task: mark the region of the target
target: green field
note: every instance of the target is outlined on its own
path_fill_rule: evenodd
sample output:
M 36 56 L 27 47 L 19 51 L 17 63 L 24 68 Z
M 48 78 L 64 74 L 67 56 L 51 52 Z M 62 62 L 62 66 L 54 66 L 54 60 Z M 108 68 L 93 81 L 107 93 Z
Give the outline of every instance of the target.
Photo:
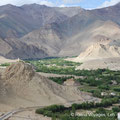
M 37 69 L 35 70 L 38 72 L 52 73 L 59 74 L 75 74 L 73 73 L 76 67 L 80 65 L 81 65 L 81 63 L 77 63 L 64 60 L 64 58 L 56 58 L 52 59 L 46 59 L 34 61 L 25 61 L 28 62 L 34 65 L 34 67 L 35 65 Z
M 120 88 L 120 71 L 113 71 L 106 69 L 90 70 L 92 71 L 86 70 L 75 70 L 76 67 L 81 65 L 81 63 L 70 62 L 65 60 L 63 59 L 65 58 L 53 58 L 51 59 L 46 59 L 34 61 L 25 61 L 32 64 L 36 67 L 36 71 L 39 72 L 50 73 L 59 74 L 74 75 L 79 76 L 83 76 L 83 78 L 75 79 L 75 78 L 71 76 L 72 77 L 51 77 L 50 79 L 59 84 L 63 84 L 67 79 L 72 78 L 81 84 L 81 86 L 79 88 L 81 91 L 90 92 L 94 95 L 92 96 L 101 97 L 101 92 L 105 92 L 109 94 L 112 92 L 113 92 L 117 95 L 115 96 L 119 96 Z

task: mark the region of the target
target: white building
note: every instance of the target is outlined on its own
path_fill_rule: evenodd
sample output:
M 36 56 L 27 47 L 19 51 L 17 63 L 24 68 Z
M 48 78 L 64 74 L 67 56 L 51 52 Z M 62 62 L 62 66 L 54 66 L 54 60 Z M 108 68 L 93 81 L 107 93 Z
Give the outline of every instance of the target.
M 101 92 L 101 96 L 108 96 L 108 93 L 104 92 Z
M 111 96 L 116 96 L 116 93 L 112 93 L 114 92 L 110 93 Z

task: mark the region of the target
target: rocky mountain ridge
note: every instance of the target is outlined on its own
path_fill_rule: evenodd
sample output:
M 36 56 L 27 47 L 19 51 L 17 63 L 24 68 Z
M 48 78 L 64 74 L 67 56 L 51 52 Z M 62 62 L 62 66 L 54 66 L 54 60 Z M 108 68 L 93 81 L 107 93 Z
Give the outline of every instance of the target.
M 116 44 L 115 41 L 119 42 L 120 32 L 120 26 L 119 28 L 120 23 L 120 19 L 119 14 L 120 4 L 115 5 L 110 7 L 93 10 L 86 10 L 79 7 L 65 8 L 59 8 L 49 7 L 42 5 L 32 4 L 30 5 L 24 5 L 19 7 L 11 5 L 7 5 L 3 6 L 0 7 L 0 36 L 2 40 L 5 44 L 4 47 L 0 47 L 4 52 L 5 50 L 5 54 L 2 54 L 2 51 L 0 54 L 8 58 L 16 58 L 20 57 L 21 59 L 32 58 L 37 58 L 63 56 L 73 56 L 78 55 L 83 51 L 89 46 L 94 43 L 98 42 L 107 43 L 111 41 L 112 44 Z M 13 38 L 14 39 L 14 43 L 20 42 L 19 46 L 17 46 L 15 50 L 15 45 L 13 45 L 11 49 L 8 43 L 12 42 Z M 20 50 L 19 48 L 24 48 Z M 21 45 L 24 44 L 23 47 Z M 8 41 L 5 40 L 7 39 Z M 6 49 L 7 46 L 7 51 Z M 30 53 L 28 52 L 31 51 Z M 22 40 L 22 44 L 21 43 Z

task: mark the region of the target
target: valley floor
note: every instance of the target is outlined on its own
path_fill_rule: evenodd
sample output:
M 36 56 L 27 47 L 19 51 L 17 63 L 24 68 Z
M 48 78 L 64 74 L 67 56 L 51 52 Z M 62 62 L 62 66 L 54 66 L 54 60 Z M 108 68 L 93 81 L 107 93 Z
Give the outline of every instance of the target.
M 92 102 L 100 102 L 101 99 L 105 105 L 106 100 L 108 104 L 109 100 L 108 102 L 109 98 L 112 102 L 112 98 L 120 98 L 120 94 L 119 93 L 120 89 L 119 84 L 120 86 L 120 71 L 113 71 L 108 69 L 104 69 L 90 70 L 92 71 L 86 70 L 76 70 L 75 68 L 79 66 L 82 63 L 76 63 L 63 60 L 63 58 L 60 58 L 56 59 L 32 61 L 21 62 L 11 66 L 7 68 L 6 73 L 8 73 L 4 75 L 9 76 L 12 84 L 12 81 L 17 79 L 16 83 L 12 86 L 14 91 L 14 87 L 15 85 L 19 85 L 18 81 L 20 80 L 20 84 L 22 80 L 26 79 L 26 77 L 33 75 L 33 81 L 31 82 L 32 86 L 27 90 L 29 91 L 32 87 L 32 91 L 35 90 L 33 95 L 32 93 L 31 96 L 33 97 L 36 93 L 41 94 L 41 96 L 37 101 L 39 104 L 42 100 L 40 101 L 41 98 L 45 98 L 43 96 L 52 95 L 48 93 L 47 94 L 48 90 L 54 93 L 55 92 L 58 96 L 60 92 L 62 95 L 60 94 L 60 97 L 66 97 L 68 100 L 67 95 L 70 98 L 69 102 L 64 102 L 64 105 L 67 106 L 73 105 L 75 102 L 79 107 L 81 104 L 81 100 L 85 102 L 87 101 Z M 9 120 L 51 120 L 51 118 L 40 115 L 35 113 L 36 107 L 35 109 L 25 110 L 24 111 L 13 114 Z M 12 108 L 7 105 L 3 104 L 0 104 L 0 108 L 5 108 L 3 109 L 5 110 L 1 109 L 1 115 L 10 111 L 14 110 L 16 108 Z M 94 108 L 94 111 L 92 106 L 89 110 L 89 108 L 83 108 L 85 107 L 76 110 L 79 111 L 88 111 L 92 110 L 95 112 L 100 109 L 99 108 L 99 107 Z M 113 104 L 111 104 L 106 107 L 103 106 L 103 108 L 107 109 L 107 107 L 110 107 L 110 110 L 106 112 L 113 112 L 113 107 L 118 107 L 115 109 L 119 109 L 119 105 L 115 106 L 113 101 Z M 4 74 L 5 70 L 5 68 L 10 65 L 8 64 L 2 64 L 0 67 L 0 74 Z M 82 98 L 76 99 L 71 99 L 71 96 L 68 95 L 69 93 L 76 98 L 77 98 L 78 94 Z M 40 80 L 40 82 L 38 86 L 38 82 L 33 84 L 34 81 L 35 83 L 35 79 Z M 24 79 L 20 76 L 25 75 Z M 68 83 L 66 85 L 64 84 L 67 80 Z M 25 103 L 25 101 L 20 101 L 21 103 Z M 45 89 L 41 89 L 44 85 Z M 41 93 L 37 92 L 41 90 L 42 91 Z M 72 85 L 67 85 L 70 83 L 71 84 L 72 81 Z M 73 90 L 74 86 L 76 88 L 78 88 Z M 31 68 L 35 68 L 32 71 Z M 46 97 L 44 100 L 48 99 Z M 119 102 L 115 102 L 115 104 L 118 103 Z M 30 80 L 28 79 L 27 83 Z M 77 83 L 77 87 L 75 86 Z M 43 95 L 43 91 L 45 95 Z M 12 106 L 14 103 L 13 101 Z M 63 91 L 60 90 L 63 89 Z M 65 92 L 67 93 L 63 94 Z M 37 90 L 36 88 L 37 85 Z M 26 101 L 27 103 L 27 98 Z M 63 113 L 64 114 L 65 110 Z

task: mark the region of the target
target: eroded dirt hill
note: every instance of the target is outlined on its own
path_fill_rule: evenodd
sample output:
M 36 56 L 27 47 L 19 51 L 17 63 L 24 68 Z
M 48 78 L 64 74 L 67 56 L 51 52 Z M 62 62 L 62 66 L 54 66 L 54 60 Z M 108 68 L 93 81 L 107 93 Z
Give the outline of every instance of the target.
M 1 102 L 6 105 L 8 105 L 14 107 L 36 106 L 40 106 L 40 105 L 44 106 L 52 104 L 56 104 L 58 103 L 65 104 L 75 102 L 82 102 L 88 100 L 98 100 L 90 96 L 90 94 L 79 91 L 80 90 L 76 87 L 74 87 L 62 86 L 55 83 L 45 77 L 42 76 L 36 73 L 30 64 L 27 64 L 23 62 L 18 62 L 8 67 L 2 75 L 1 78 L 0 82 L 2 83 L 1 92 L 0 90 L 1 94 L 0 102 Z M 2 93 L 3 87 L 4 89 L 4 93 Z

